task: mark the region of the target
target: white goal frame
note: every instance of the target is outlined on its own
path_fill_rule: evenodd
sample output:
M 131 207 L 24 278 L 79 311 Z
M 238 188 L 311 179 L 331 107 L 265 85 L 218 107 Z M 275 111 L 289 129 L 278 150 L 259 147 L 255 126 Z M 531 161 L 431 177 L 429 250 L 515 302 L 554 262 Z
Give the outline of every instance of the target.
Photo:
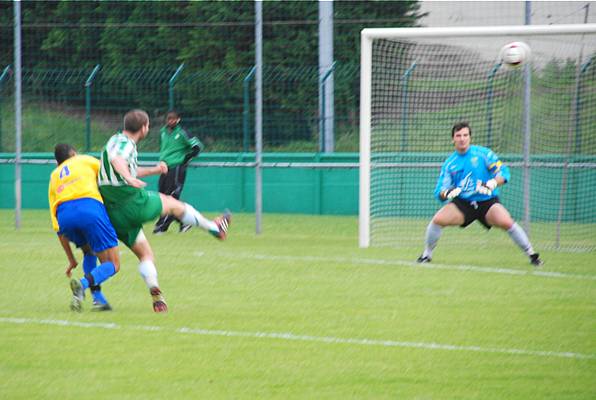
M 361 31 L 360 106 L 360 141 L 359 216 L 359 246 L 363 248 L 370 247 L 370 204 L 371 140 L 372 58 L 372 44 L 374 39 L 391 39 L 449 37 L 482 36 L 546 35 L 559 34 L 573 34 L 596 33 L 596 24 L 562 24 L 560 25 L 532 25 L 510 26 L 472 27 L 413 28 L 366 28 Z

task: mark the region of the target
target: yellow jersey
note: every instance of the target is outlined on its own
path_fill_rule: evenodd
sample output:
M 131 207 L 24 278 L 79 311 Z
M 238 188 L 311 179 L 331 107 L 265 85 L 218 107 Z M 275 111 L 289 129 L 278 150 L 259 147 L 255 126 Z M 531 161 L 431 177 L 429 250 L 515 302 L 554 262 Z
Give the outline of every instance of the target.
M 53 230 L 58 231 L 59 227 L 56 215 L 57 206 L 67 201 L 84 198 L 90 198 L 95 199 L 103 203 L 97 184 L 97 177 L 100 164 L 99 160 L 93 157 L 85 155 L 77 155 L 66 160 L 55 168 L 51 174 L 48 194 Z

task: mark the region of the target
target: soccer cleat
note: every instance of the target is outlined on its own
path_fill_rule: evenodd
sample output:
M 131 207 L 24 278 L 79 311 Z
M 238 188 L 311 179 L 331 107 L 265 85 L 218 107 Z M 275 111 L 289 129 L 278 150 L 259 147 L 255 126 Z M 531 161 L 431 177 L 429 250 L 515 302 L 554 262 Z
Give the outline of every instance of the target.
M 168 308 L 164 298 L 159 288 L 158 287 L 154 287 L 150 289 L 150 293 L 152 297 L 153 301 L 153 308 L 155 313 L 167 312 Z
M 231 221 L 231 214 L 229 210 L 225 210 L 223 214 L 215 219 L 214 221 L 218 228 L 218 231 L 209 231 L 213 236 L 221 240 L 225 240 L 227 236 L 227 232 Z
M 97 312 L 108 311 L 112 311 L 112 308 L 109 303 L 103 303 L 95 301 L 93 303 L 92 311 Z
M 155 228 L 152 233 L 156 235 L 160 235 L 166 232 L 166 231 L 159 228 Z
M 531 255 L 530 256 L 530 263 L 535 266 L 538 267 L 543 265 L 544 263 L 542 259 L 540 259 L 539 254 L 540 253 L 535 253 Z
M 179 233 L 184 233 L 191 229 L 192 227 L 192 225 L 188 224 L 180 224 L 179 231 Z
M 432 259 L 431 257 L 420 255 L 416 261 L 418 263 L 429 263 L 433 260 Z
M 73 294 L 70 307 L 72 311 L 81 312 L 82 310 L 82 304 L 85 296 L 83 287 L 78 279 L 72 279 L 70 282 L 70 287 Z

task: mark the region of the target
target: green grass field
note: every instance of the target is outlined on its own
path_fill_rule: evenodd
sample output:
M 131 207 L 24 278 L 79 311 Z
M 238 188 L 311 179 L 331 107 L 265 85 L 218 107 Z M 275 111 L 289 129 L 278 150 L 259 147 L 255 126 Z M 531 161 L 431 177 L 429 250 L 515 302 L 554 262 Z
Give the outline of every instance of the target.
M 402 249 L 358 249 L 356 217 L 328 217 L 264 215 L 263 235 L 254 235 L 254 215 L 235 215 L 228 241 L 219 242 L 197 229 L 181 235 L 175 230 L 159 237 L 151 236 L 161 285 L 171 310 L 165 315 L 153 314 L 149 294 L 137 271 L 137 262 L 128 249 L 122 248 L 122 271 L 103 287 L 115 311 L 92 314 L 88 297 L 82 315 L 69 311 L 70 290 L 63 272 L 67 261 L 51 229 L 47 211 L 24 211 L 22 229 L 15 232 L 13 212 L 0 211 L 3 223 L 0 232 L 0 399 L 13 399 L 503 399 L 596 399 L 596 273 L 593 253 L 542 252 L 546 265 L 536 273 L 515 246 L 501 239 L 493 246 L 475 246 L 474 235 L 457 229 L 447 234 L 462 241 L 461 247 L 439 245 L 432 264 L 420 267 L 412 262 L 419 254 L 420 246 Z

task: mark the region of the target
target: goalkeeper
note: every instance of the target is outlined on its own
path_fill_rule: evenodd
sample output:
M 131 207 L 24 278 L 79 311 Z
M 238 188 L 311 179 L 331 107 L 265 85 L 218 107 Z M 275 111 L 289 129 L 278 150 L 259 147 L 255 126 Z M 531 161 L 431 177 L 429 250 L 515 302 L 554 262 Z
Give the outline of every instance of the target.
M 202 143 L 195 137 L 191 137 L 180 125 L 181 118 L 177 112 L 172 110 L 167 113 L 166 120 L 166 125 L 161 128 L 160 133 L 160 160 L 167 164 L 168 172 L 160 175 L 158 188 L 159 192 L 180 199 L 186 176 L 186 172 L 188 164 L 193 158 L 199 154 L 203 147 Z M 163 233 L 167 231 L 170 225 L 176 218 L 170 215 L 166 215 L 161 217 L 157 222 L 153 231 L 154 234 Z M 180 225 L 179 232 L 184 232 L 191 228 L 191 225 L 185 224 L 178 220 Z
M 529 258 L 531 264 L 538 267 L 543 263 L 538 254 L 534 250 L 524 230 L 513 220 L 508 211 L 499 201 L 497 188 L 510 180 L 509 168 L 502 163 L 494 152 L 488 148 L 475 145 L 471 145 L 471 128 L 467 122 L 461 122 L 454 125 L 452 129 L 452 140 L 456 151 L 443 163 L 439 179 L 435 191 L 435 196 L 442 202 L 448 201 L 433 217 L 426 230 L 425 249 L 421 256 L 417 259 L 417 263 L 426 263 L 432 261 L 432 253 L 441 235 L 443 227 L 459 225 L 464 228 L 476 220 L 488 229 L 495 225 L 506 231 L 514 242 L 522 249 Z

